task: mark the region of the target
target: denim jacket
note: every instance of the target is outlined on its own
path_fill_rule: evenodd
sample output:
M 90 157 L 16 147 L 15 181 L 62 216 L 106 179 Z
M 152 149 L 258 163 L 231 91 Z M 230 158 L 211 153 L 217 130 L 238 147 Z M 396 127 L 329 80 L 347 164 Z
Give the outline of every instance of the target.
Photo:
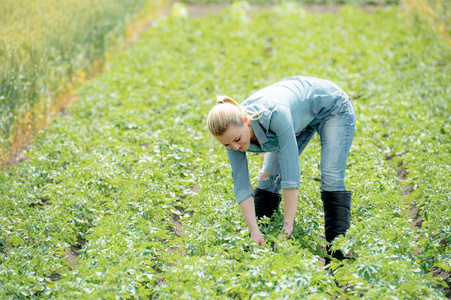
M 241 104 L 240 104 L 249 115 L 257 114 L 257 119 L 250 122 L 259 145 L 251 143 L 247 151 L 254 152 L 278 152 L 278 158 L 282 176 L 281 189 L 299 189 L 300 183 L 300 172 L 298 147 L 296 136 L 308 126 L 317 125 L 337 113 L 343 100 L 348 98 L 344 91 L 331 81 L 305 76 L 294 76 L 282 80 L 258 91 L 253 94 Z M 236 151 L 232 149 L 226 149 L 231 166 L 234 185 L 234 191 L 238 204 L 252 196 L 252 188 L 250 182 L 246 152 Z

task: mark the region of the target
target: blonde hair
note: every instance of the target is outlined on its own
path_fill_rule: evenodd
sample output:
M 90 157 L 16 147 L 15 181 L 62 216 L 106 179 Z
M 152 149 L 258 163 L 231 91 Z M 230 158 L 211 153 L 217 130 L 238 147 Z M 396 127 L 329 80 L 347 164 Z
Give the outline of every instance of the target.
M 221 95 L 217 97 L 217 103 L 210 111 L 207 118 L 207 122 L 208 128 L 212 135 L 216 136 L 220 136 L 224 134 L 227 129 L 231 126 L 242 127 L 244 123 L 244 117 L 248 117 L 249 120 L 257 120 L 256 116 L 261 113 L 260 112 L 249 117 L 248 114 L 235 100 L 227 96 Z

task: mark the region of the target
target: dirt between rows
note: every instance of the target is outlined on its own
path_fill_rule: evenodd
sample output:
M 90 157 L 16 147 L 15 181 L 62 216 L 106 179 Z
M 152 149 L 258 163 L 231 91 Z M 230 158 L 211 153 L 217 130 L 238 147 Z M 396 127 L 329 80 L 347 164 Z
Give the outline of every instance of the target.
M 422 208 L 417 206 L 415 202 L 416 198 L 411 198 L 412 203 L 405 200 L 403 200 L 404 205 L 409 206 L 409 212 L 402 212 L 402 214 L 408 217 L 411 221 L 410 225 L 412 229 L 418 228 L 422 228 L 423 221 L 423 217 L 421 213 Z M 445 292 L 447 298 L 451 299 L 451 272 L 445 270 L 438 266 L 436 266 L 431 269 L 430 273 L 435 277 L 442 279 L 448 286 L 443 288 Z M 399 161 L 398 165 L 397 176 L 400 180 L 406 180 L 409 173 L 406 166 L 404 165 L 404 161 Z M 413 181 L 407 185 L 401 184 L 402 194 L 404 196 L 410 196 L 415 189 Z M 382 152 L 385 156 L 385 160 L 389 161 L 400 155 L 390 153 L 386 153 Z M 420 253 L 420 249 L 417 249 L 414 254 L 415 256 Z M 438 286 L 435 283 L 434 286 Z M 381 149 L 383 147 L 378 147 Z

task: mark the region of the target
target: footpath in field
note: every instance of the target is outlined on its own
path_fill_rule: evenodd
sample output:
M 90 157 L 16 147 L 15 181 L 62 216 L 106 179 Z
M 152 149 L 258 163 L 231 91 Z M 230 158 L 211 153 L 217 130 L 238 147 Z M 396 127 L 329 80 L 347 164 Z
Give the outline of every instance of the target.
M 260 298 L 347 298 L 445 299 L 450 296 L 449 287 L 451 226 L 450 195 L 450 156 L 451 50 L 424 25 L 406 18 L 397 7 L 380 8 L 369 13 L 351 6 L 344 7 L 336 14 L 307 13 L 301 6 L 289 4 L 254 12 L 251 19 L 241 3 L 216 15 L 188 18 L 181 7 L 168 18 L 157 23 L 129 50 L 112 59 L 105 73 L 86 83 L 77 102 L 40 135 L 26 154 L 29 159 L 0 174 L 0 297 L 7 299 L 26 298 L 79 299 L 108 298 L 237 299 Z M 255 90 L 293 74 L 314 76 L 332 80 L 349 92 L 356 110 L 356 135 L 348 161 L 347 186 L 353 191 L 352 226 L 347 236 L 336 239 L 336 244 L 347 251 L 350 258 L 331 276 L 324 268 L 323 216 L 319 190 L 319 140 L 314 138 L 301 157 L 302 182 L 293 238 L 287 241 L 276 240 L 284 222 L 281 214 L 273 221 L 265 220 L 260 223 L 266 237 L 265 247 L 259 247 L 248 237 L 241 211 L 235 201 L 227 156 L 224 149 L 210 137 L 205 125 L 206 116 L 217 94 L 226 94 L 241 101 Z M 250 155 L 249 164 L 253 179 L 261 162 L 261 157 Z M 413 224 L 408 214 L 414 205 L 423 222 Z

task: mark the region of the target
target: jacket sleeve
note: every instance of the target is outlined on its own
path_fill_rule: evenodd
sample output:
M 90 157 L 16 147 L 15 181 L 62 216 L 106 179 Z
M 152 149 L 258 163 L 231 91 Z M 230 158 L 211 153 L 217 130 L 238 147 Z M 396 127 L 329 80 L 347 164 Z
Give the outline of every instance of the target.
M 278 159 L 280 167 L 282 179 L 281 186 L 282 189 L 299 189 L 300 183 L 300 172 L 298 147 L 295 134 L 291 112 L 290 108 L 287 106 L 279 104 L 274 110 L 271 115 L 271 117 L 269 129 L 276 134 L 278 141 Z
M 251 196 L 252 196 L 252 189 L 249 176 L 247 157 L 245 152 L 237 151 L 231 149 L 227 149 L 227 152 L 232 170 L 232 174 L 234 186 L 234 193 L 238 203 L 239 204 Z

